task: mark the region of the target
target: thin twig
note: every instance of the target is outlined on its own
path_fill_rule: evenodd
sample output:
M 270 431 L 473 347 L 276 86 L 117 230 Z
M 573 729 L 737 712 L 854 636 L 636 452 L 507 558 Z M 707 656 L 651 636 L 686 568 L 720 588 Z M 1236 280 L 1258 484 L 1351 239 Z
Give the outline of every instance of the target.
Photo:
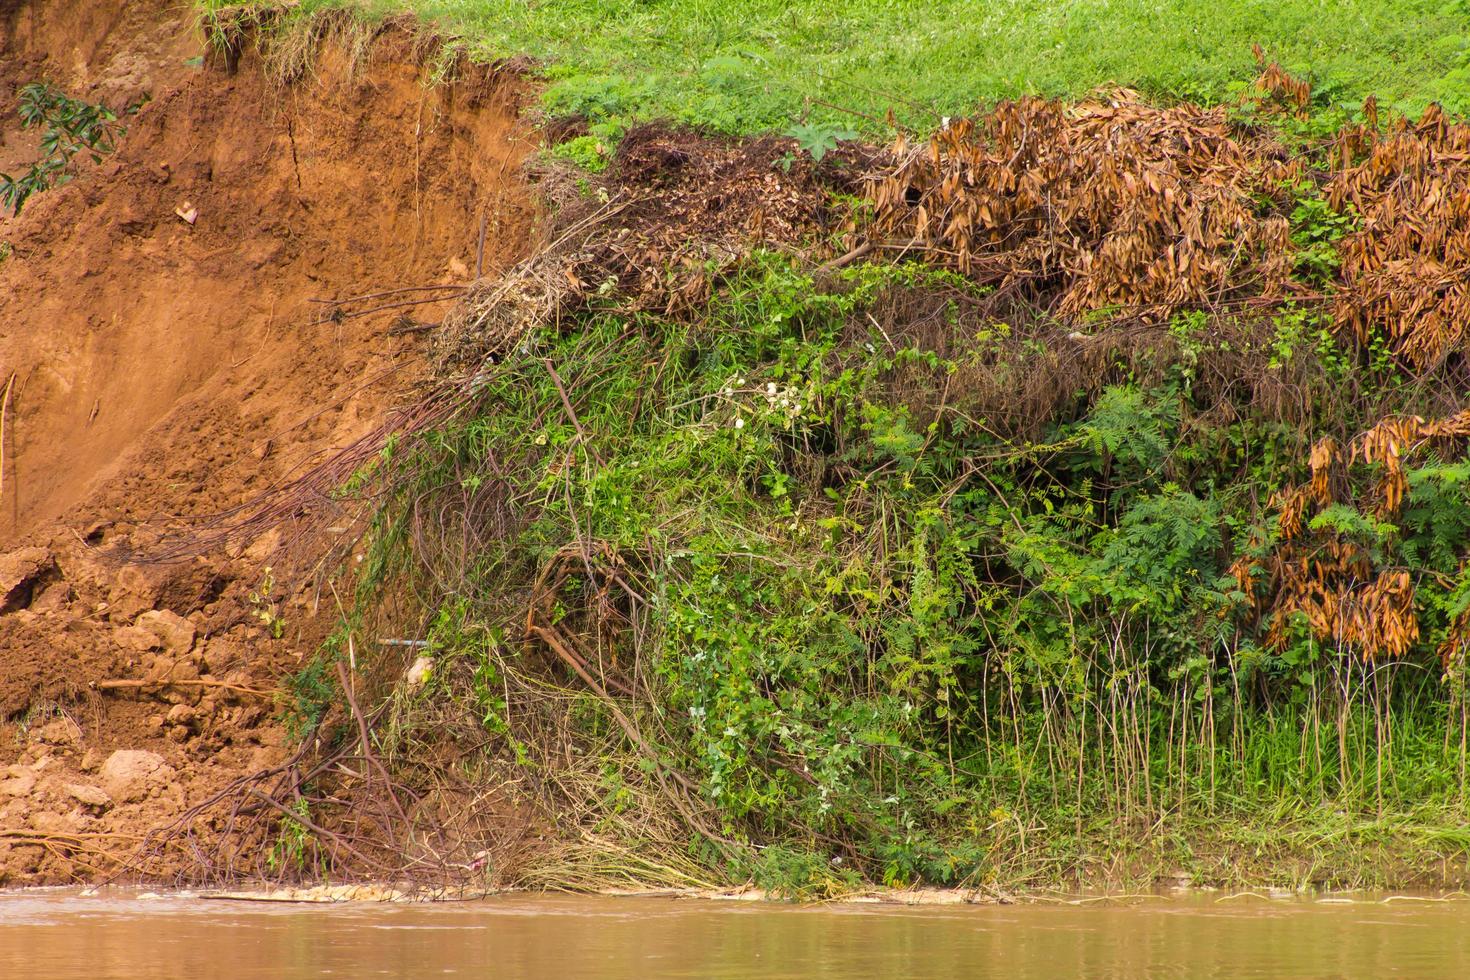
M 564 407 L 570 420 L 575 428 L 582 444 L 600 466 L 605 464 L 591 443 L 577 416 L 564 385 L 551 360 L 543 357 L 542 362 L 549 373 L 557 389 Z
M 8 406 L 16 373 L 12 372 L 9 377 L 6 384 L 2 403 L 0 403 L 0 500 L 3 500 L 5 452 L 5 440 L 6 420 L 8 412 Z

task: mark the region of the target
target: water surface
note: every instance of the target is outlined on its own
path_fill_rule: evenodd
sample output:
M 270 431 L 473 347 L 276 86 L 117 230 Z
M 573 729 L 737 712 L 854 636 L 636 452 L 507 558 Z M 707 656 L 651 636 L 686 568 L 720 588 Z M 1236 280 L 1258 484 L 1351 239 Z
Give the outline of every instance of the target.
M 1134 902 L 909 908 L 867 905 L 806 907 L 681 899 L 515 896 L 441 905 L 301 905 L 221 902 L 187 898 L 140 899 L 132 895 L 95 897 L 33 892 L 0 894 L 0 977 L 84 980 L 191 978 L 295 980 L 320 977 L 456 977 L 636 980 L 653 977 L 736 978 L 1003 977 L 1007 978 L 1110 977 L 1470 977 L 1470 901 L 1388 901 L 1359 897 L 1351 904 L 1206 896 Z

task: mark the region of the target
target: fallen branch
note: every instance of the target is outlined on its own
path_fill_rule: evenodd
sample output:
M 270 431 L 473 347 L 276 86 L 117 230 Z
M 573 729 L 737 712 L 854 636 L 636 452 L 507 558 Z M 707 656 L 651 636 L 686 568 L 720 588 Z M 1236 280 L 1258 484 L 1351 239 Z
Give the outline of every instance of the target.
M 564 385 L 552 362 L 549 358 L 543 358 L 542 362 L 552 379 L 559 394 L 564 408 L 570 420 L 577 432 L 581 443 L 599 465 L 604 465 L 600 456 L 592 445 L 574 409 Z
M 442 284 L 440 285 L 429 285 L 404 287 L 339 299 L 333 299 L 311 298 L 308 302 L 319 304 L 340 306 L 345 304 L 397 295 L 407 292 L 415 292 L 449 290 L 462 290 L 467 287 L 457 284 Z
M 194 679 L 161 680 L 155 681 L 124 679 L 110 679 L 94 682 L 93 687 L 101 691 L 116 690 L 133 690 L 149 688 L 182 687 L 202 687 L 223 689 L 250 695 L 269 698 L 274 696 L 275 692 L 241 686 L 218 680 Z
M 335 322 L 341 322 L 395 309 L 444 302 L 448 302 L 457 298 L 458 293 L 463 292 L 466 287 L 453 287 L 458 291 L 449 295 L 413 300 L 408 300 L 376 306 L 365 310 L 344 314 L 340 308 L 334 310 L 332 314 L 312 322 L 312 326 Z

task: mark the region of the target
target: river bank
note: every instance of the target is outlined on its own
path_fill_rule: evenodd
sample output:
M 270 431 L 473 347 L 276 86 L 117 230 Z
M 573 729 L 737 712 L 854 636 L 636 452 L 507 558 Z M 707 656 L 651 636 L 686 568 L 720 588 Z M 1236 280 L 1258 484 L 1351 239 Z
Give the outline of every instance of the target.
M 1463 397 L 1470 128 L 1434 107 L 1415 119 L 1328 102 L 1263 56 L 1242 98 L 1224 105 L 1157 104 L 1123 89 L 1068 103 L 1023 98 L 880 145 L 821 127 L 742 138 L 646 118 L 592 97 L 557 116 L 524 62 L 481 63 L 419 25 L 274 4 L 212 6 L 206 34 L 176 13 L 119 0 L 76 20 L 61 4 L 35 0 L 0 11 L 5 93 L 41 77 L 118 112 L 119 143 L 0 225 L 0 355 L 6 371 L 0 578 L 0 883 L 137 880 L 168 884 L 398 880 L 455 889 L 647 887 L 817 899 L 870 893 L 999 896 L 1095 885 L 1460 888 L 1470 874 L 1466 784 L 1467 411 Z

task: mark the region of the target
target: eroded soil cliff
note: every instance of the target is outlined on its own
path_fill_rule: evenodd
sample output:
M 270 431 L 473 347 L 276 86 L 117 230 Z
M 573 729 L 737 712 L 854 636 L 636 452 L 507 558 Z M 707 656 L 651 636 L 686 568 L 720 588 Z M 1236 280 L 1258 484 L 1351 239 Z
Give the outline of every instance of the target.
M 362 54 L 325 42 L 313 74 L 282 89 L 248 49 L 231 72 L 174 6 L 130 0 L 75 4 L 0 2 L 0 170 L 21 170 L 34 156 L 34 139 L 13 121 L 19 86 L 43 78 L 78 98 L 120 109 L 145 99 L 115 154 L 0 221 L 10 254 L 0 265 L 0 385 L 4 386 L 0 545 L 0 884 L 95 878 L 140 855 L 152 874 L 167 875 L 216 829 L 206 820 L 163 849 L 144 841 L 242 774 L 277 764 L 288 751 L 278 687 L 331 628 L 339 609 L 284 552 L 282 532 L 225 533 L 263 494 L 373 429 L 422 374 L 420 323 L 435 320 L 447 307 L 435 301 L 353 316 L 402 296 L 341 307 L 328 302 L 410 286 L 457 286 L 518 259 L 525 251 L 533 206 L 518 174 L 532 143 L 519 120 L 520 88 L 514 76 L 478 71 L 451 86 L 426 87 L 421 52 L 405 33 L 385 32 Z M 403 293 L 413 299 L 456 295 L 447 290 Z

